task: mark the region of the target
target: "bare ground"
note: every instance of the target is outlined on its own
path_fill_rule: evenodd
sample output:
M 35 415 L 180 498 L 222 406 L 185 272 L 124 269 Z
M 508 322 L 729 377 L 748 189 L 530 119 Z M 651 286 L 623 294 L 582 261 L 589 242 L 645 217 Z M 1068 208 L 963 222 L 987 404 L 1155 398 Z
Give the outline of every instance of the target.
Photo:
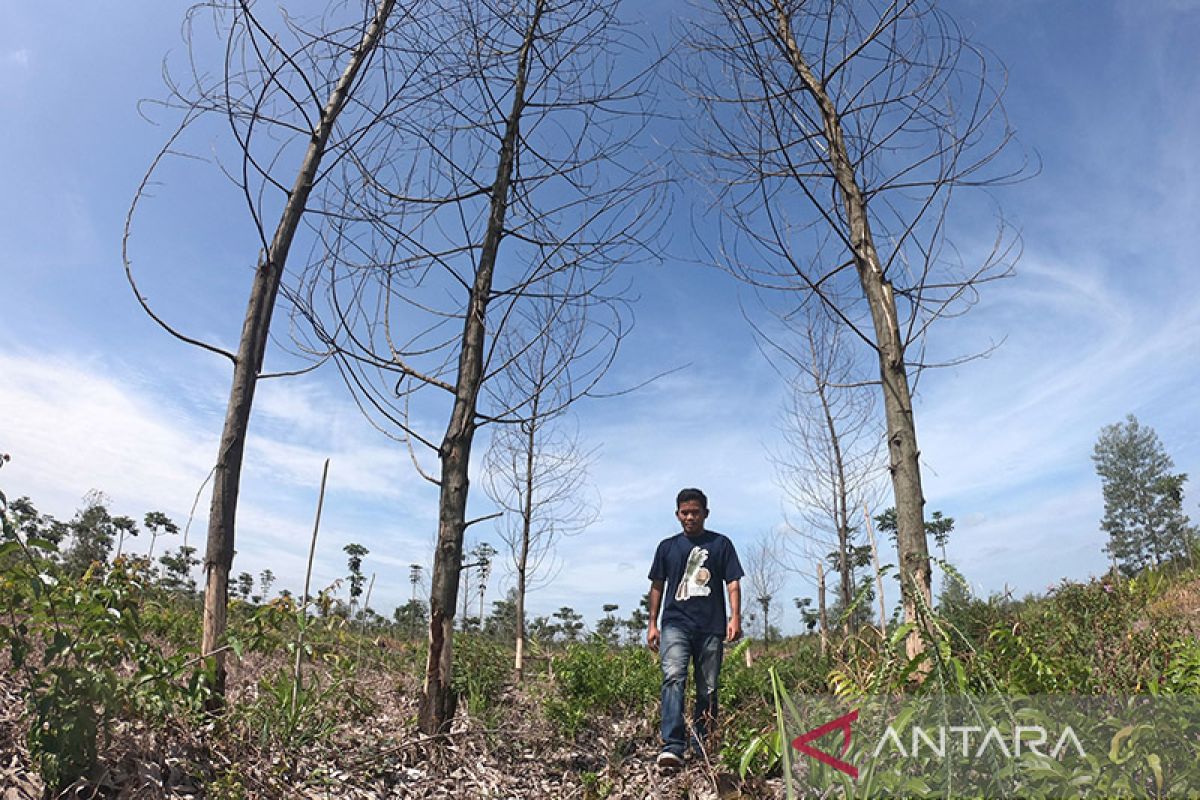
M 117 721 L 103 741 L 98 772 L 59 796 L 66 798 L 492 798 L 667 798 L 675 799 L 783 797 L 779 781 L 741 780 L 716 765 L 694 760 L 674 774 L 662 774 L 655 766 L 656 746 L 652 719 L 598 719 L 574 740 L 564 739 L 542 716 L 536 691 L 509 691 L 486 720 L 460 712 L 448 734 L 430 738 L 415 730 L 418 679 L 385 670 L 364 669 L 356 676 L 344 707 L 322 709 L 320 722 L 329 726 L 319 737 L 296 746 L 283 745 L 253 716 L 234 712 L 225 719 L 190 725 L 175 721 L 150 725 L 135 721 Z M 44 798 L 44 789 L 24 743 L 26 720 L 19 679 L 8 668 L 0 672 L 0 800 Z M 271 665 L 251 657 L 230 670 L 231 702 L 235 708 L 254 703 L 258 692 L 256 677 Z

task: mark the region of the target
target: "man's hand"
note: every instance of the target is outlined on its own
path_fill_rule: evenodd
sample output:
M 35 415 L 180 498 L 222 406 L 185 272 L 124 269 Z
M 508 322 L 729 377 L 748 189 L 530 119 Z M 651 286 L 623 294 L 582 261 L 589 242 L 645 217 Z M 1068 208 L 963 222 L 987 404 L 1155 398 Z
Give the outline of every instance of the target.
M 657 623 L 665 584 L 664 580 L 652 580 L 650 590 L 648 594 L 648 621 L 647 644 L 650 650 L 655 653 L 659 653 L 660 639 L 660 631 Z
M 726 583 L 730 604 L 729 620 L 727 624 L 726 642 L 734 642 L 741 638 L 742 632 L 740 619 L 741 611 L 741 603 L 740 580 L 733 580 Z

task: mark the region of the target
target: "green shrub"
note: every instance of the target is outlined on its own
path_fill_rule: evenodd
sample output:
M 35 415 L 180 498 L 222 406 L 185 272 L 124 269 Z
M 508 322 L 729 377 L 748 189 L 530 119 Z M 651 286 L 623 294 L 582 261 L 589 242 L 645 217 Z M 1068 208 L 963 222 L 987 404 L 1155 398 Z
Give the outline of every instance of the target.
M 826 677 L 830 662 L 820 655 L 812 638 L 790 640 L 770 653 L 760 654 L 749 667 L 745 664 L 744 651 L 753 645 L 748 639 L 726 653 L 721 676 L 719 707 L 720 748 L 717 756 L 727 768 L 743 774 L 768 775 L 777 768 L 779 739 L 775 726 L 774 695 L 771 674 L 773 669 L 778 682 L 794 694 L 823 693 L 828 691 Z
M 460 634 L 454 641 L 454 664 L 451 687 L 458 696 L 466 701 L 468 711 L 474 716 L 486 716 L 494 709 L 508 683 L 513 658 L 511 650 L 502 645 L 478 635 Z
M 159 638 L 175 648 L 193 647 L 201 638 L 202 624 L 201 608 L 195 599 L 164 588 L 160 585 L 148 588 L 140 609 L 143 635 Z
M 0 575 L 0 608 L 7 609 L 7 618 L 0 625 L 0 643 L 9 647 L 14 668 L 25 674 L 24 694 L 30 709 L 29 749 L 47 786 L 54 792 L 86 776 L 95 766 L 99 742 L 113 718 L 138 714 L 158 717 L 200 711 L 205 691 L 198 660 L 183 652 L 167 658 L 160 647 L 144 638 L 140 610 L 152 587 L 145 561 L 118 559 L 112 566 L 95 563 L 79 576 L 68 575 L 53 560 L 54 544 L 34 539 L 24 541 L 13 535 L 0 546 L 6 568 Z M 191 668 L 191 679 L 177 679 Z
M 1185 636 L 1178 620 L 1149 620 L 1148 607 L 1164 590 L 1165 578 L 1157 572 L 1149 571 L 1132 580 L 1110 577 L 1085 583 L 1061 583 L 1042 599 L 1026 602 L 1013 618 L 996 624 L 983 646 L 983 663 L 979 666 L 995 675 L 1003 691 L 1019 694 L 1051 693 L 1114 694 L 1134 694 L 1146 692 L 1172 658 L 1174 643 Z
M 565 734 L 572 737 L 585 727 L 589 719 L 599 716 L 647 713 L 660 693 L 661 677 L 655 656 L 645 648 L 637 647 L 613 649 L 598 643 L 579 643 L 569 646 L 564 654 L 553 661 L 554 685 L 551 693 L 545 700 L 546 715 Z
M 1160 679 L 1151 681 L 1150 687 L 1152 694 L 1177 694 L 1200 695 L 1200 642 L 1190 636 L 1172 644 L 1170 651 L 1170 658 Z
M 746 666 L 743 651 L 752 646 L 751 640 L 745 640 L 727 652 L 723 662 L 720 689 L 720 706 L 731 710 L 747 706 L 760 707 L 772 707 L 773 695 L 769 671 L 774 668 L 779 680 L 795 694 L 827 692 L 826 675 L 830 665 L 829 659 L 821 656 L 815 642 L 806 638 L 792 640 L 770 652 L 760 653 L 750 667 Z
M 339 718 L 344 711 L 347 703 L 354 699 L 354 692 L 348 691 L 343 679 L 335 678 L 324 683 L 309 676 L 301 685 L 293 703 L 293 695 L 296 689 L 292 668 L 280 668 L 258 680 L 258 695 L 253 701 L 229 709 L 225 724 L 246 730 L 249 738 L 264 752 L 291 752 L 327 738 L 337 727 Z

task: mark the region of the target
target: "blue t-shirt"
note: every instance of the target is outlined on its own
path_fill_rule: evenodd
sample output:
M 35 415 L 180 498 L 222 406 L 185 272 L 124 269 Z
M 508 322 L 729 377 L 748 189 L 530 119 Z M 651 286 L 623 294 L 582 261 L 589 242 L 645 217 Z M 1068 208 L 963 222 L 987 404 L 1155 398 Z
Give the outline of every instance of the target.
M 681 532 L 659 543 L 648 576 L 651 581 L 665 581 L 661 627 L 673 626 L 694 632 L 706 632 L 725 636 L 727 624 L 724 584 L 741 578 L 744 574 L 734 546 L 728 537 L 713 531 L 705 530 L 692 538 Z

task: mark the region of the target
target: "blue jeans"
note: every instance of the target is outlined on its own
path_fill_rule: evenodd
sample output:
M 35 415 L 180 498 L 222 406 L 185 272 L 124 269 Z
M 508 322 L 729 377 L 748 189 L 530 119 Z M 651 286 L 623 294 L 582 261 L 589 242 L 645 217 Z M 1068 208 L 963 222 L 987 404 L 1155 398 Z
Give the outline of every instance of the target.
M 690 632 L 673 626 L 662 628 L 660 642 L 661 664 L 663 676 L 661 694 L 661 736 L 664 750 L 682 756 L 689 745 L 695 750 L 704 742 L 712 728 L 717 709 L 719 675 L 723 656 L 723 636 L 701 632 Z M 692 719 L 695 736 L 689 740 L 684 720 L 685 697 L 689 662 L 694 665 L 696 696 Z

